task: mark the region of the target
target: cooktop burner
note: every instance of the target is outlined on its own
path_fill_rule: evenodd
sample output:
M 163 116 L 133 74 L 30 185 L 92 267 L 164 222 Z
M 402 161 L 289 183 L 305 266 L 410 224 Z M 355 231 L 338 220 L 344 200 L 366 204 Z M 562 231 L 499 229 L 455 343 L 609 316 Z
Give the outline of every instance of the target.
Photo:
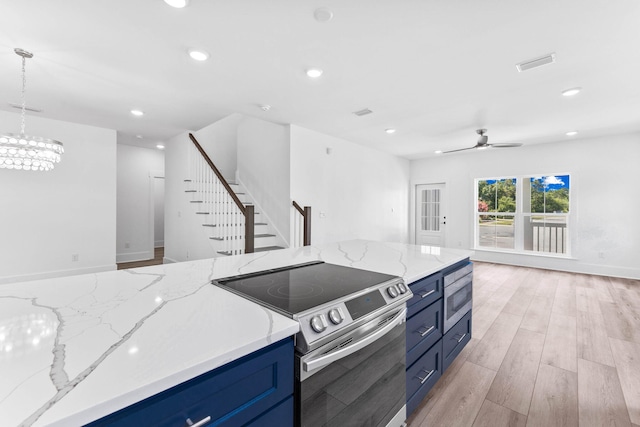
M 301 264 L 222 279 L 214 280 L 213 283 L 261 303 L 272 307 L 290 316 L 300 313 L 329 302 L 337 300 L 367 288 L 397 278 L 390 275 L 316 261 L 309 263 Z

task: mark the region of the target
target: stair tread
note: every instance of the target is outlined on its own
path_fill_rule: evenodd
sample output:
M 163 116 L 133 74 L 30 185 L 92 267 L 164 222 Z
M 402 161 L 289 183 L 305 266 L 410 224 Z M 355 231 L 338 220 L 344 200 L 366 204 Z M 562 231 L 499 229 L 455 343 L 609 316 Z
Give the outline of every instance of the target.
M 207 227 L 230 226 L 238 226 L 242 224 L 202 224 L 202 226 Z M 254 223 L 254 226 L 266 226 L 269 224 L 265 223 Z
M 275 237 L 275 234 L 256 234 L 255 233 L 254 238 L 262 238 Z M 210 237 L 210 239 L 220 241 L 225 240 L 225 238 L 221 237 Z M 242 238 L 242 236 L 228 236 L 227 239 L 229 240 Z
M 274 250 L 285 249 L 284 247 L 276 246 L 265 246 L 267 247 L 254 248 L 254 252 L 261 252 Z

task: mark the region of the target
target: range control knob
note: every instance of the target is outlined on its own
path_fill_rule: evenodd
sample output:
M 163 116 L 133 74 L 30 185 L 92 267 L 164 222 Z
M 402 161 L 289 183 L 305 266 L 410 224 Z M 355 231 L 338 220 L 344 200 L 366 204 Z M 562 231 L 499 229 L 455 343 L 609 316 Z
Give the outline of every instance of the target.
M 390 297 L 393 298 L 397 297 L 398 295 L 398 291 L 396 287 L 395 286 L 391 286 L 387 288 L 387 292 Z
M 405 284 L 403 283 L 399 283 L 398 286 L 399 290 L 401 294 L 405 294 L 408 290 Z
M 320 333 L 324 331 L 326 329 L 327 325 L 326 321 L 322 315 L 318 315 L 320 316 L 315 316 L 311 319 L 310 324 L 312 328 L 315 332 Z
M 328 314 L 330 319 L 333 324 L 337 325 L 341 323 L 344 319 L 343 315 L 339 309 L 334 308 L 330 310 Z

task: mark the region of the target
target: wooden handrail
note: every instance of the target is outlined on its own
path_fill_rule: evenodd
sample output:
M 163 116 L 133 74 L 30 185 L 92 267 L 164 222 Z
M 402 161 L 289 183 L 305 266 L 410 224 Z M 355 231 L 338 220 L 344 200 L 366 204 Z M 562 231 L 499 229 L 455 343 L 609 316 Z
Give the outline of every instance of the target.
M 303 216 L 303 246 L 311 246 L 311 206 L 305 206 L 303 210 L 296 201 L 293 201 L 293 205 L 296 210 Z
M 229 184 L 217 168 L 199 143 L 193 135 L 194 134 L 189 133 L 190 138 L 200 153 L 222 184 L 241 212 L 245 217 L 245 253 L 253 253 L 255 250 L 255 211 L 253 205 L 244 206 L 235 193 L 231 188 Z
M 293 201 L 293 205 L 300 214 L 304 216 L 304 211 L 299 205 L 296 201 Z
M 205 160 L 214 172 L 236 204 L 246 218 L 246 208 L 239 199 L 226 180 L 217 168 L 213 163 L 207 154 L 199 143 L 193 135 L 194 134 L 189 133 L 189 136 L 192 141 Z

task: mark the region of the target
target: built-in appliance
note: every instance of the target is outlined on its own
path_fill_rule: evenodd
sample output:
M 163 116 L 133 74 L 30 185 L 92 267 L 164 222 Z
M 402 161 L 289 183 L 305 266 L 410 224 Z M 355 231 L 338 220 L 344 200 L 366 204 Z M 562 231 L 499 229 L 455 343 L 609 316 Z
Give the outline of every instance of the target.
M 326 263 L 319 261 L 216 280 L 214 284 L 274 310 L 299 322 L 301 331 L 295 336 L 296 359 L 295 410 L 295 425 L 300 426 L 403 426 L 406 416 L 405 402 L 406 302 L 413 295 L 400 277 Z
M 444 276 L 444 334 L 472 309 L 472 285 L 473 265 L 470 263 L 462 268 Z

